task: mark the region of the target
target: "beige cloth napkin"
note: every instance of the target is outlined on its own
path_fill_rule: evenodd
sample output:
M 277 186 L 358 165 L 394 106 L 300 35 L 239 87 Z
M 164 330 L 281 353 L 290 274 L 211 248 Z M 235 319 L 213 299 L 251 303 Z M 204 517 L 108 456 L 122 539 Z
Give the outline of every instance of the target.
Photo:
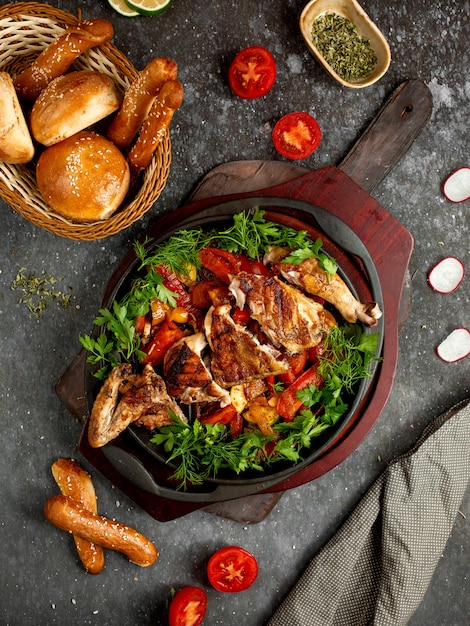
M 401 626 L 407 623 L 421 602 L 451 531 L 469 481 L 470 473 L 470 401 L 466 400 L 432 421 L 425 430 L 414 448 L 391 463 L 370 489 L 341 528 L 314 558 L 289 594 L 270 620 L 267 626 Z

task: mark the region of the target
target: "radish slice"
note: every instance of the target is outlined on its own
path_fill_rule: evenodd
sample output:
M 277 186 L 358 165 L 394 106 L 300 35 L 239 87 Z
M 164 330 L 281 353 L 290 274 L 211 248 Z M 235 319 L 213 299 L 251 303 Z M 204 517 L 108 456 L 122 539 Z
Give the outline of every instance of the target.
M 470 199 L 470 167 L 462 167 L 451 173 L 444 183 L 443 188 L 443 193 L 448 200 L 457 203 Z
M 454 292 L 460 285 L 463 279 L 465 271 L 463 263 L 458 258 L 450 256 L 443 259 L 436 264 L 431 270 L 428 275 L 428 281 L 431 287 L 438 293 L 447 294 Z
M 449 334 L 445 340 L 436 348 L 436 352 L 441 359 L 446 362 L 455 362 L 467 357 L 470 353 L 470 331 L 466 328 L 457 328 Z

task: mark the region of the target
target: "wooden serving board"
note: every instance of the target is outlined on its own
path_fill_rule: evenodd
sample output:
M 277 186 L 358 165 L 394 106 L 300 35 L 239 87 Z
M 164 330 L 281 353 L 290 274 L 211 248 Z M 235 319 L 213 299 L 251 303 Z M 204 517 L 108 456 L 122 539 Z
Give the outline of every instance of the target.
M 432 105 L 429 91 L 422 81 L 407 81 L 396 90 L 361 138 L 338 167 L 326 167 L 312 171 L 292 163 L 277 161 L 240 161 L 223 164 L 208 173 L 196 188 L 185 208 L 186 213 L 192 214 L 230 199 L 258 196 L 292 198 L 305 201 L 325 209 L 342 219 L 361 239 L 374 261 L 381 282 L 385 315 L 384 352 L 386 356 L 380 369 L 373 397 L 361 416 L 343 439 L 316 461 L 265 493 L 208 505 L 200 503 L 183 506 L 179 503 L 155 503 L 155 496 L 149 497 L 135 489 L 85 449 L 85 455 L 119 487 L 159 521 L 169 520 L 199 508 L 247 524 L 260 522 L 273 508 L 285 490 L 302 484 L 322 475 L 346 458 L 363 440 L 379 416 L 387 400 L 393 384 L 398 356 L 398 333 L 412 306 L 407 281 L 408 264 L 413 247 L 413 237 L 389 212 L 371 197 L 370 193 L 405 153 L 430 117 Z M 83 423 L 87 412 L 84 397 L 84 371 L 85 355 L 81 352 L 55 386 L 56 392 L 69 411 Z M 151 237 L 153 228 L 156 235 L 173 218 L 170 213 L 156 223 L 148 233 Z

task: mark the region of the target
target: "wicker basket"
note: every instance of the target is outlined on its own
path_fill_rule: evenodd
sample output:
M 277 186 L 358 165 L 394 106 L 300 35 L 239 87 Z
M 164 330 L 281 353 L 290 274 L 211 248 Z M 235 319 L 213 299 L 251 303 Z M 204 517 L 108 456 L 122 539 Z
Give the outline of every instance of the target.
M 66 238 L 80 240 L 95 240 L 115 234 L 139 219 L 153 204 L 162 192 L 168 177 L 171 160 L 171 145 L 168 131 L 157 150 L 151 163 L 130 190 L 120 209 L 107 220 L 85 224 L 74 223 L 54 213 L 45 202 L 37 187 L 35 175 L 35 160 L 25 165 L 13 165 L 0 162 L 0 196 L 20 214 L 39 227 Z M 0 71 L 7 71 L 14 77 L 23 69 L 48 45 L 62 33 L 64 29 L 79 22 L 79 18 L 61 10 L 39 3 L 28 2 L 0 6 Z M 74 64 L 73 69 L 90 69 L 104 73 L 113 78 L 119 90 L 123 94 L 138 72 L 124 55 L 112 44 L 108 43 L 102 46 L 91 49 L 80 56 Z

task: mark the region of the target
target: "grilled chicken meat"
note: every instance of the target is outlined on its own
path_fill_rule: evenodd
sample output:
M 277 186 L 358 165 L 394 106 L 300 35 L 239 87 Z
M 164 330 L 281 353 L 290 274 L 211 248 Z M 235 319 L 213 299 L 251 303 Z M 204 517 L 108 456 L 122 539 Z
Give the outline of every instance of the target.
M 230 315 L 231 305 L 223 305 L 216 307 L 211 307 L 206 315 L 205 322 L 205 333 L 212 352 L 211 370 L 215 380 L 221 387 L 228 388 L 235 385 L 271 375 L 276 375 L 286 372 L 288 368 L 287 362 L 281 359 L 281 353 L 269 344 L 264 345 L 243 326 L 234 322 Z
M 132 423 L 143 426 L 151 430 L 172 423 L 171 411 L 186 422 L 186 418 L 174 399 L 168 395 L 163 379 L 158 375 L 150 365 L 145 366 L 141 374 L 133 374 L 129 364 L 121 364 L 114 368 L 100 390 L 94 404 L 90 418 L 88 436 L 90 445 L 95 448 L 103 446 L 114 439 Z
M 183 338 L 171 347 L 166 354 L 164 362 L 164 374 L 168 393 L 183 403 L 188 404 L 199 402 L 209 402 L 220 401 L 223 407 L 231 402 L 229 393 L 215 382 L 202 357 L 203 351 L 207 345 L 205 334 L 201 332 Z
M 292 251 L 287 248 L 279 248 L 273 247 L 266 254 L 263 260 L 265 264 L 271 263 L 276 266 L 287 281 L 303 288 L 306 292 L 323 298 L 338 310 L 346 321 L 352 323 L 359 321 L 370 327 L 377 325 L 377 320 L 383 315 L 376 302 L 362 303 L 358 301 L 338 274 L 330 276 L 319 266 L 318 259 L 311 257 L 298 264 L 285 263 L 281 261 Z
M 336 323 L 333 316 L 319 303 L 308 297 L 297 288 L 285 283 L 276 277 L 267 277 L 240 271 L 233 279 L 229 287 L 230 291 L 234 294 L 238 307 L 243 308 L 247 304 L 253 319 L 257 320 L 265 334 L 275 346 L 283 346 L 288 353 L 295 354 L 319 344 L 324 336 Z

